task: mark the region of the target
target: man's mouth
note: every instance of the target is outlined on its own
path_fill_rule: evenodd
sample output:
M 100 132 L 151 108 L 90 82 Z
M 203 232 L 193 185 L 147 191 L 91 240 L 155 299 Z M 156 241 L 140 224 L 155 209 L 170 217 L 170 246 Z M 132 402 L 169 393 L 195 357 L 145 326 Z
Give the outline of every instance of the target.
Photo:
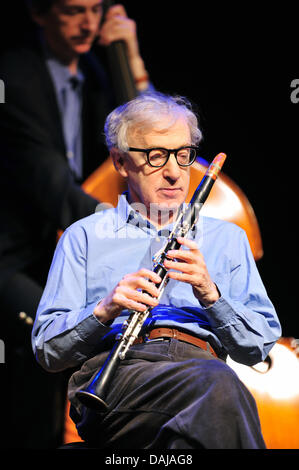
M 93 40 L 93 37 L 90 35 L 86 36 L 76 36 L 71 39 L 77 44 L 91 44 Z
M 174 188 L 160 188 L 159 191 L 164 195 L 168 197 L 176 197 L 182 190 L 182 188 L 178 187 Z

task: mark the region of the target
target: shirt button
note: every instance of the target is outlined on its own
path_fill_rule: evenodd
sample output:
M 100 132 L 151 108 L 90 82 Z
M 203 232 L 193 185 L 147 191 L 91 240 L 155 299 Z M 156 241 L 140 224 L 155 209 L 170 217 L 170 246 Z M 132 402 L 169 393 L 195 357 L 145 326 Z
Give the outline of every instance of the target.
M 69 159 L 73 159 L 74 158 L 74 154 L 73 151 L 69 150 L 68 150 L 66 154 L 67 158 Z

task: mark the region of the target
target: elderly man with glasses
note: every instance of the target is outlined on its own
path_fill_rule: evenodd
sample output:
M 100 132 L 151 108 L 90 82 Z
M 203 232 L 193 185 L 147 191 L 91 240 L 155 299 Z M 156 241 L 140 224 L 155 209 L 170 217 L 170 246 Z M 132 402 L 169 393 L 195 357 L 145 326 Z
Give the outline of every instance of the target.
M 190 176 L 190 166 L 195 160 L 201 136 L 196 117 L 187 99 L 155 93 L 141 96 L 116 109 L 108 116 L 105 127 L 106 141 L 116 169 L 127 181 L 128 191 L 119 198 L 118 206 L 95 214 L 75 223 L 65 232 L 58 245 L 33 330 L 33 346 L 37 359 L 46 370 L 57 371 L 78 366 L 69 383 L 69 396 L 72 403 L 71 415 L 81 436 L 91 447 L 129 449 L 265 448 L 254 399 L 225 361 L 227 355 L 249 366 L 263 360 L 280 335 L 280 323 L 259 275 L 244 232 L 233 224 L 201 216 L 188 236 L 180 239 L 181 249 L 168 252 L 167 267 L 169 280 L 160 299 L 158 288 L 161 279 L 153 270 L 153 257 L 162 247 L 187 196 Z M 132 310 L 144 312 L 150 306 L 152 310 L 140 336 L 119 365 L 107 394 L 108 409 L 101 413 L 91 410 L 79 401 L 77 392 L 86 386 L 104 363 L 119 331 Z

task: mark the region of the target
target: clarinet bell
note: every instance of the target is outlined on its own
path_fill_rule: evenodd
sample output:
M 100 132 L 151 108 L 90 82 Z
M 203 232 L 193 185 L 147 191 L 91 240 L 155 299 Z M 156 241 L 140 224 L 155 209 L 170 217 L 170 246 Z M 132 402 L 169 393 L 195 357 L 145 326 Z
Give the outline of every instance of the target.
M 96 395 L 88 391 L 88 389 L 86 390 L 82 390 L 76 393 L 76 396 L 81 403 L 88 408 L 99 412 L 104 412 L 108 410 L 108 406 L 105 401 Z

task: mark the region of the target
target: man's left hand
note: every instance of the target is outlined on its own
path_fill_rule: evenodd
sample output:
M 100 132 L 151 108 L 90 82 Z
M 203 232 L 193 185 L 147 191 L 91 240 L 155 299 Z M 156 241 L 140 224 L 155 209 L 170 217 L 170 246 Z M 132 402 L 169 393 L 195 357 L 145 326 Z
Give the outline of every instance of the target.
M 166 269 L 172 269 L 168 273 L 169 278 L 188 283 L 192 285 L 195 297 L 206 307 L 210 306 L 218 300 L 220 296 L 217 288 L 210 276 L 203 256 L 198 247 L 197 243 L 183 237 L 178 237 L 178 242 L 189 249 L 170 250 L 167 254 L 167 257 L 172 259 L 164 261 Z M 172 271 L 173 268 L 176 271 Z

